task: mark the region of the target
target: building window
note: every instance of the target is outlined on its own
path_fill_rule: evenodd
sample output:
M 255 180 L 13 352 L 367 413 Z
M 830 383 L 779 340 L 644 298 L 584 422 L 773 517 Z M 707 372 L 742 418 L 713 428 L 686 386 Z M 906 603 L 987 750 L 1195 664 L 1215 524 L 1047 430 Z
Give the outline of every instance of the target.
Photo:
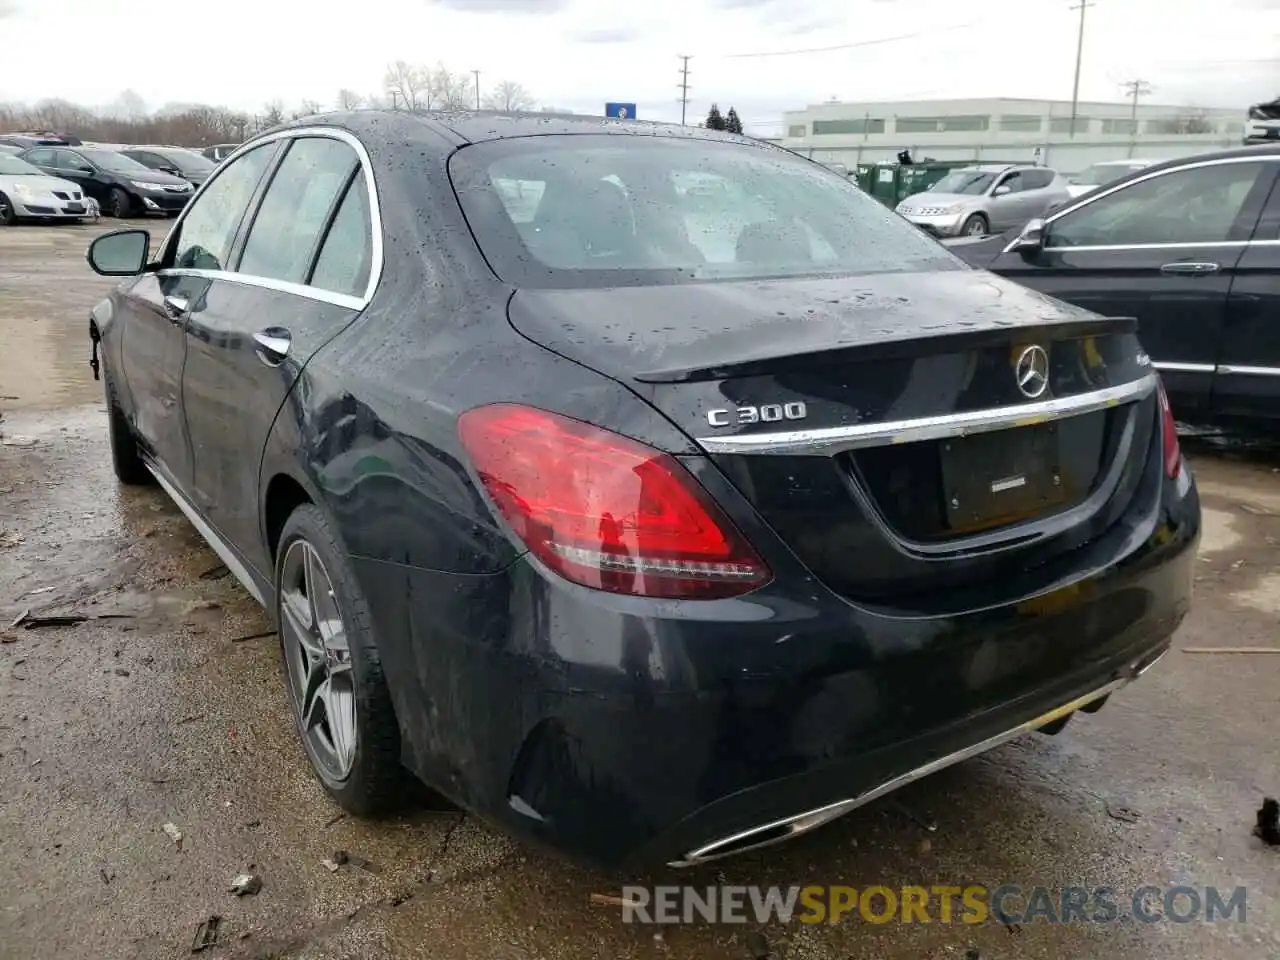
M 1005 115 L 999 118 L 999 130 L 1007 132 L 1039 132 L 1042 127 L 1042 118 L 1037 115 Z
M 814 136 L 838 134 L 876 134 L 885 132 L 885 120 L 876 118 L 861 118 L 857 119 L 821 121 L 815 120 L 812 125 Z
M 1072 130 L 1072 117 L 1056 117 L 1050 119 L 1050 132 L 1056 134 L 1070 134 Z M 1090 128 L 1090 118 L 1082 116 L 1077 116 L 1074 121 L 1076 133 L 1088 132 Z
M 792 138 L 804 138 L 807 134 L 807 124 L 799 124 L 797 125 L 790 125 L 788 128 L 788 136 Z
M 896 133 L 972 132 L 989 130 L 990 117 L 983 115 L 931 117 L 900 117 L 896 119 Z
M 985 131 L 990 128 L 990 117 L 986 115 L 973 115 L 969 116 L 953 116 L 941 118 L 941 130 L 945 132 L 962 132 Z
M 1137 133 L 1137 125 L 1135 121 L 1130 119 L 1119 119 L 1107 118 L 1102 120 L 1102 125 L 1101 132 L 1104 134 L 1110 134 L 1133 135 Z

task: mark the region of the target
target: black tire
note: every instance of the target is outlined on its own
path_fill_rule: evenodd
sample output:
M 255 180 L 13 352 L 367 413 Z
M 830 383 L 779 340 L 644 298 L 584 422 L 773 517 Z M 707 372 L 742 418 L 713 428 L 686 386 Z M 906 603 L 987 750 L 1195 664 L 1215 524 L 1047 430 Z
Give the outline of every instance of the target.
M 409 779 L 400 761 L 401 749 L 400 731 L 373 634 L 373 622 L 370 609 L 332 526 L 321 510 L 309 503 L 297 507 L 283 526 L 275 562 L 275 616 L 282 648 L 287 695 L 297 730 L 315 775 L 343 809 L 360 817 L 394 812 L 410 796 Z M 349 651 L 351 681 L 354 691 L 355 749 L 350 771 L 340 779 L 328 773 L 304 727 L 299 701 L 287 660 L 291 655 L 284 614 L 286 556 L 298 541 L 305 541 L 322 564 L 333 590 Z
M 113 187 L 110 193 L 110 210 L 113 217 L 119 219 L 126 219 L 131 215 L 134 205 L 132 199 L 124 189 L 119 187 Z
M 961 231 L 961 236 L 985 236 L 990 234 L 990 225 L 985 215 L 981 214 L 973 214 L 967 218 L 962 226 Z
M 136 439 L 116 399 L 115 391 L 108 377 L 104 374 L 104 386 L 109 424 L 109 439 L 114 473 L 121 484 L 129 486 L 149 486 L 155 483 L 154 477 L 142 461 Z
M 13 204 L 5 194 L 0 193 L 0 225 L 6 226 L 15 225 L 17 218 Z

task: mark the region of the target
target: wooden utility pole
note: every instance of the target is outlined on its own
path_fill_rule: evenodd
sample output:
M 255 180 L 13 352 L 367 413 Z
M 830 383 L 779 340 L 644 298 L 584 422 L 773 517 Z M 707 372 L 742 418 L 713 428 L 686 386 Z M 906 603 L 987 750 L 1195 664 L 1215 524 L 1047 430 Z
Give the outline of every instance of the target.
M 1079 93 L 1085 25 L 1085 15 L 1087 8 L 1094 6 L 1095 4 L 1086 0 L 1080 0 L 1079 4 L 1071 8 L 1080 10 L 1075 68 L 1069 136 L 1074 138 L 1077 124 Z

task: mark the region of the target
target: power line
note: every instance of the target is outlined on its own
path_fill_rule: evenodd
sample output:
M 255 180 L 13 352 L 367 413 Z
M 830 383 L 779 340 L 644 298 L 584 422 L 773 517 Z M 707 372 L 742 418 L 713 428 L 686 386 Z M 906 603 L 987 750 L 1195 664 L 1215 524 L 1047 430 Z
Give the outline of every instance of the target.
M 678 58 L 683 62 L 680 71 L 681 77 L 681 81 L 678 87 L 681 91 L 681 96 L 678 101 L 681 105 L 681 126 L 686 126 L 686 116 L 689 97 L 688 96 L 689 86 L 688 82 L 689 70 L 689 62 L 692 56 L 686 55 L 680 55 Z
M 1087 8 L 1097 5 L 1087 0 L 1080 0 L 1079 4 L 1070 8 L 1080 10 L 1076 57 L 1072 98 L 1072 104 L 1069 131 L 1069 137 L 1074 138 L 1077 122 L 1079 98 L 1079 90 L 1085 29 L 1085 15 Z
M 723 59 L 736 59 L 791 56 L 831 52 L 885 44 L 921 38 L 968 29 L 978 26 L 987 21 L 980 20 L 957 25 L 898 35 L 829 46 L 778 51 L 766 51 L 723 55 Z

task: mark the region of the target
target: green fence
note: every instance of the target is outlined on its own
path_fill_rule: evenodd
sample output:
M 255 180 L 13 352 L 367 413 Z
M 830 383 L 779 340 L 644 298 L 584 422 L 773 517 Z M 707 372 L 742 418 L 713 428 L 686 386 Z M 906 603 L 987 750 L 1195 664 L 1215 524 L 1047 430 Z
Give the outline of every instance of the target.
M 880 163 L 858 163 L 852 175 L 857 185 L 867 193 L 892 209 L 907 197 L 927 190 L 952 171 L 976 165 L 974 160 L 958 160 L 954 161 L 929 161 L 904 165 L 892 162 Z M 1000 162 L 983 160 L 983 164 Z

